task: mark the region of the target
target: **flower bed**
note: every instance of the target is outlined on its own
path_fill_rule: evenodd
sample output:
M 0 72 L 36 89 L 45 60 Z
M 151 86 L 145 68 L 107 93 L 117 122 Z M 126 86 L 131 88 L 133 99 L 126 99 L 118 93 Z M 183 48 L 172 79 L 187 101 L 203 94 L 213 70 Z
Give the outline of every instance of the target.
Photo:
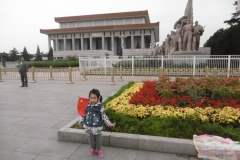
M 237 79 L 212 79 L 208 78 L 198 79 L 176 79 L 175 83 L 163 77 L 160 81 L 139 83 L 134 84 L 120 95 L 106 104 L 106 108 L 111 108 L 118 113 L 138 118 L 144 118 L 151 116 L 162 118 L 170 117 L 172 116 L 184 119 L 191 117 L 199 118 L 202 122 L 207 121 L 216 123 L 227 124 L 231 123 L 232 124 L 239 125 L 240 121 L 239 89 L 240 83 Z
M 117 125 L 113 128 L 109 128 L 105 125 L 103 131 L 137 134 L 156 136 L 168 137 L 177 138 L 192 139 L 194 134 L 199 135 L 203 134 L 218 135 L 218 136 L 231 138 L 231 139 L 236 141 L 240 141 L 240 129 L 239 116 L 240 112 L 238 108 L 226 107 L 219 108 L 207 107 L 181 107 L 166 105 L 157 105 L 153 106 L 147 105 L 145 106 L 141 104 L 129 104 L 130 99 L 142 89 L 145 84 L 149 84 L 148 82 L 138 83 L 131 82 L 121 88 L 116 94 L 110 97 L 104 101 L 105 111 L 111 121 Z M 79 128 L 76 122 L 76 124 L 71 127 L 75 128 Z M 142 99 L 146 99 L 143 96 Z M 211 116 L 214 114 L 216 116 Z M 220 123 L 213 123 L 218 122 Z

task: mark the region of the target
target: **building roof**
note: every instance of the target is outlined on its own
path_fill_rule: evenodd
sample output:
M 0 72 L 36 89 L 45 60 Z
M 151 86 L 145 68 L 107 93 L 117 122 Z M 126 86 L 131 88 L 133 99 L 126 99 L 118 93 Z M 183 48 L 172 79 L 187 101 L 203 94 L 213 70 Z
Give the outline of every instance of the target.
M 55 22 L 60 22 L 58 23 L 65 22 L 74 22 L 78 21 L 95 20 L 105 19 L 122 18 L 139 17 L 145 17 L 148 24 L 149 23 L 150 23 L 149 15 L 147 10 L 143 11 L 124 12 L 112 13 L 100 14 L 86 15 L 78 16 L 62 17 L 55 17 Z
M 110 31 L 123 30 L 138 29 L 136 30 L 143 29 L 154 29 L 155 31 L 156 37 L 158 37 L 159 33 L 159 22 L 155 23 L 151 23 L 139 24 L 134 24 L 118 25 L 100 26 L 83 27 L 69 28 L 50 29 L 40 29 L 40 33 L 45 34 L 56 34 L 63 33 L 61 34 L 70 33 L 89 32 L 104 31 Z M 157 38 L 158 41 L 159 38 Z

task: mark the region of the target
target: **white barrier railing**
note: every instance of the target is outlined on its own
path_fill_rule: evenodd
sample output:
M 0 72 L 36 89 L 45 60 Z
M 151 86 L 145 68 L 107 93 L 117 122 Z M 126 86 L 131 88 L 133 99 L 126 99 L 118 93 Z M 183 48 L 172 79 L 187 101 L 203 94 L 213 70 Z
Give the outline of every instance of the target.
M 107 69 L 113 67 L 119 68 L 121 66 L 126 69 L 131 69 L 131 75 L 134 76 L 139 69 L 149 69 L 148 71 L 155 69 L 153 68 L 163 67 L 164 71 L 164 75 L 179 76 L 203 76 L 206 67 L 208 67 L 210 72 L 214 68 L 218 69 L 219 76 L 229 77 L 234 76 L 239 76 L 240 70 L 240 55 L 209 55 L 183 56 L 177 55 L 179 56 L 170 56 L 148 57 L 136 57 L 138 56 L 132 57 L 105 57 L 97 58 L 79 57 L 79 66 L 81 70 L 83 66 L 88 70 L 103 69 L 106 76 L 107 72 Z

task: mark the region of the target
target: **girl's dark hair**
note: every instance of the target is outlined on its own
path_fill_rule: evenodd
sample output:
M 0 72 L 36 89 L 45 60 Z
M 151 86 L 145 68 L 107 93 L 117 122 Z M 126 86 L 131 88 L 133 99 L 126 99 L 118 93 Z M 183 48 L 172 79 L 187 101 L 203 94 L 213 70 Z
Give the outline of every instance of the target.
M 92 94 L 96 95 L 100 102 L 102 103 L 102 96 L 100 94 L 99 90 L 95 89 L 92 89 L 89 93 L 89 99 L 91 94 Z

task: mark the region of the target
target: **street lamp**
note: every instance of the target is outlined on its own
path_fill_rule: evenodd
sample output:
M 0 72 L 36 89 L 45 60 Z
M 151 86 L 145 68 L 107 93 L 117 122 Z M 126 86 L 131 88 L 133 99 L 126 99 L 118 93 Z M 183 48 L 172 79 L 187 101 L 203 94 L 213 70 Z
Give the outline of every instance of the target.
M 237 3 L 237 10 L 240 14 L 240 0 L 238 0 Z
M 121 42 L 122 50 L 124 47 L 124 38 L 126 38 L 128 37 L 124 35 L 120 35 L 119 38 L 121 38 Z
M 126 38 L 128 37 L 124 35 L 120 35 L 119 38 L 121 38 L 121 42 L 122 54 L 121 52 L 122 55 L 120 56 L 123 56 L 124 42 L 124 38 Z

